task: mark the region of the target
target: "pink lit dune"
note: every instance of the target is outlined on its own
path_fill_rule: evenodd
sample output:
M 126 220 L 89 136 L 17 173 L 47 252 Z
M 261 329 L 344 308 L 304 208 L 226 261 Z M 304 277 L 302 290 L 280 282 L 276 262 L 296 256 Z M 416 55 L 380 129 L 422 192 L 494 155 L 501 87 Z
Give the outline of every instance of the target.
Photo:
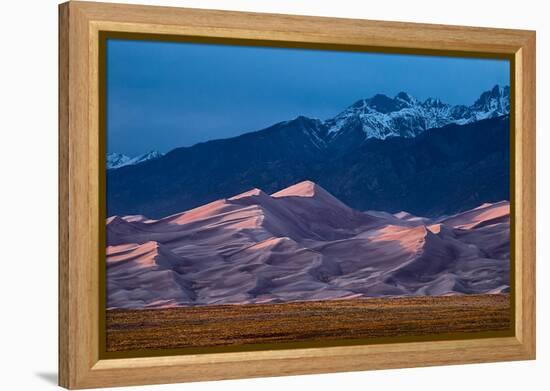
M 350 208 L 313 182 L 304 181 L 270 195 L 256 189 L 158 220 L 151 220 L 143 216 L 114 216 L 107 219 L 107 299 L 109 308 L 135 308 L 324 300 L 364 297 L 497 293 L 509 290 L 509 205 L 507 201 L 483 205 L 475 209 L 440 219 L 428 219 L 401 212 L 394 215 L 383 212 L 360 212 Z

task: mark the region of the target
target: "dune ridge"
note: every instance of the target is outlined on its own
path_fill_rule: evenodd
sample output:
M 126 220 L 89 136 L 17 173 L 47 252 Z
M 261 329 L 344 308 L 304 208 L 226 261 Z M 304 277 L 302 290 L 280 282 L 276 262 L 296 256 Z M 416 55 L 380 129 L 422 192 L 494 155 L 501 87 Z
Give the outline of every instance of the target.
M 394 215 L 383 212 L 359 212 L 347 206 L 314 182 L 304 181 L 270 195 L 256 189 L 157 220 L 141 216 L 112 216 L 107 219 L 107 308 L 155 308 L 223 304 L 266 303 L 376 297 L 500 293 L 509 291 L 509 203 L 505 201 L 483 205 L 471 210 L 438 219 L 430 219 L 403 212 Z

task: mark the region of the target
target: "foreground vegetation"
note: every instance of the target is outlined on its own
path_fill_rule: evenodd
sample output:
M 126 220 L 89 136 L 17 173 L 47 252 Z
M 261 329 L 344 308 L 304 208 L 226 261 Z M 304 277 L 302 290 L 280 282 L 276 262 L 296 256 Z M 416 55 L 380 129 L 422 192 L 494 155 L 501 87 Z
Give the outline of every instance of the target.
M 487 295 L 362 299 L 274 304 L 229 305 L 140 310 L 109 310 L 106 317 L 107 333 L 107 352 L 128 351 L 139 349 L 165 349 L 195 347 L 232 346 L 281 342 L 296 342 L 404 336 L 419 336 L 509 330 L 511 326 L 509 294 Z

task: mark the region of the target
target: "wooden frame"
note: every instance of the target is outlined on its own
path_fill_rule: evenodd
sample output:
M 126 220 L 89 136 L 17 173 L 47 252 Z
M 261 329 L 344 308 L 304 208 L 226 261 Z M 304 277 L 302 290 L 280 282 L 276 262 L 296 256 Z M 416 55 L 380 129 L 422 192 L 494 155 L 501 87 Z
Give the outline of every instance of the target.
M 535 32 L 528 31 L 280 15 L 82 2 L 70 2 L 59 6 L 59 252 L 59 383 L 68 389 L 299 374 L 528 359 L 535 359 Z M 309 45 L 341 45 L 411 52 L 447 52 L 509 55 L 515 65 L 512 122 L 515 127 L 515 146 L 514 199 L 515 237 L 513 237 L 514 265 L 515 336 L 464 340 L 419 342 L 246 352 L 236 352 L 163 357 L 99 359 L 99 274 L 98 249 L 101 243 L 99 232 L 99 187 L 100 157 L 99 127 L 98 39 L 100 31 L 156 33 L 202 37 L 291 42 Z

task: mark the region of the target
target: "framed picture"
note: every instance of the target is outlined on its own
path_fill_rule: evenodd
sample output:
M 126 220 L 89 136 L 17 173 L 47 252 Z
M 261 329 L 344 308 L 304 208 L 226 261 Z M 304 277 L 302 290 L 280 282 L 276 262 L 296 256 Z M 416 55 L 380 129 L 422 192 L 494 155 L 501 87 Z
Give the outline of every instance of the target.
M 527 31 L 81 2 L 60 4 L 60 245 L 60 386 L 82 388 L 530 359 L 535 359 L 535 32 Z

